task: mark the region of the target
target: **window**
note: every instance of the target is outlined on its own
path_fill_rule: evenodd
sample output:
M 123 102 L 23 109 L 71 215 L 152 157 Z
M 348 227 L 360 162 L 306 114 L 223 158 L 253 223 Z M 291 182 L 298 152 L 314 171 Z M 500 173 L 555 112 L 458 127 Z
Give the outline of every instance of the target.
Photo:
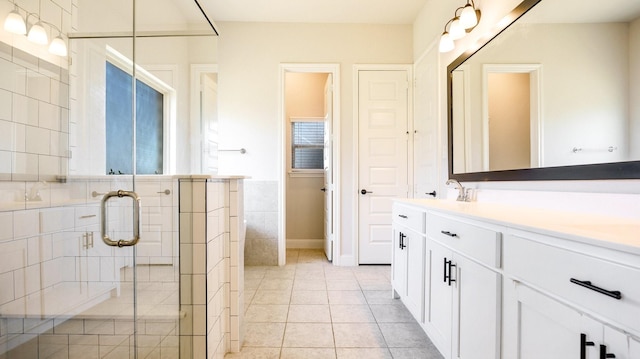
M 300 121 L 292 120 L 292 170 L 300 170 L 323 169 L 324 145 L 324 121 L 321 119 Z
M 132 145 L 133 139 L 131 88 L 132 76 L 110 62 L 106 62 L 106 174 L 129 174 L 133 173 Z M 136 79 L 136 174 L 163 174 L 163 161 L 164 95 L 139 79 Z

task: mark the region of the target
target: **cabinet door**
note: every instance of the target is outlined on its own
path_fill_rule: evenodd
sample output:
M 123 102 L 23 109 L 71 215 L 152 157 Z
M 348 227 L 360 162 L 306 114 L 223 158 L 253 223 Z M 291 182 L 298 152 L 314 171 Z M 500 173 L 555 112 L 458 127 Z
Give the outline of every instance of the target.
M 640 340 L 636 340 L 635 338 L 630 338 L 629 343 L 629 358 L 640 358 Z
M 426 295 L 429 303 L 428 311 L 425 315 L 425 321 L 427 324 L 428 333 L 433 342 L 445 358 L 450 358 L 451 348 L 452 298 L 452 286 L 455 282 L 449 283 L 447 275 L 449 270 L 447 262 L 452 260 L 452 251 L 446 248 L 433 241 L 429 241 L 427 245 L 427 252 L 430 259 L 430 284 L 429 291 Z
M 393 226 L 393 234 L 392 249 L 393 253 L 392 260 L 392 285 L 394 298 L 401 298 L 406 296 L 407 286 L 407 271 L 406 248 L 401 247 L 401 235 L 404 235 L 403 230 L 406 232 L 403 227 Z
M 413 231 L 407 231 L 404 241 L 406 245 L 405 249 L 407 261 L 407 294 L 404 302 L 408 310 L 411 312 L 418 322 L 423 323 L 424 284 L 425 246 L 425 237 Z
M 454 306 L 453 335 L 454 345 L 452 349 L 452 357 L 463 359 L 481 358 L 486 359 L 500 359 L 500 321 L 501 275 L 458 254 L 454 254 L 453 259 L 457 267 L 456 284 L 457 289 L 454 293 Z
M 578 312 L 546 296 L 523 285 L 516 284 L 513 298 L 508 298 L 504 300 L 513 300 L 517 303 L 511 303 L 510 308 L 514 308 L 517 312 L 509 318 L 518 322 L 507 325 L 511 328 L 516 329 L 518 333 L 509 333 L 507 340 L 515 340 L 517 344 L 512 348 L 512 352 L 505 352 L 503 358 L 533 359 L 548 358 L 559 358 L 576 359 L 580 358 L 581 316 Z
M 634 356 L 629 353 L 632 348 L 633 339 L 629 337 L 625 333 L 605 325 L 603 325 L 603 338 L 601 342 L 597 344 L 599 354 L 601 350 L 606 354 L 613 354 L 615 359 L 635 359 L 640 358 L 640 356 Z M 593 358 L 601 358 L 600 354 L 599 356 L 593 356 Z M 604 345 L 604 348 L 599 347 Z

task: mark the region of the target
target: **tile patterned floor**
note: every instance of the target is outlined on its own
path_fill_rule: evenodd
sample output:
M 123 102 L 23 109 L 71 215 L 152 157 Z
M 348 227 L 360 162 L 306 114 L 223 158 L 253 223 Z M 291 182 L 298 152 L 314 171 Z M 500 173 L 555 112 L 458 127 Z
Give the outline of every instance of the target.
M 322 250 L 301 250 L 287 250 L 287 265 L 283 267 L 245 267 L 245 311 L 246 329 L 244 346 L 241 353 L 226 354 L 226 359 L 248 358 L 275 359 L 363 359 L 438 359 L 443 358 L 402 303 L 391 298 L 390 266 L 335 267 L 327 261 Z

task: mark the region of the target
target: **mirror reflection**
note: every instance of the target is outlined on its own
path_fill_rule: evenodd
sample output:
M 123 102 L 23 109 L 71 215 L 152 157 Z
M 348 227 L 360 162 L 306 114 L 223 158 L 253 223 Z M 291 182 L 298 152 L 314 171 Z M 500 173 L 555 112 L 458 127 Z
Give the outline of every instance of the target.
M 485 46 L 451 71 L 451 115 L 453 174 L 636 161 L 640 160 L 640 4 L 632 0 L 617 0 L 584 6 L 573 0 L 540 2 Z

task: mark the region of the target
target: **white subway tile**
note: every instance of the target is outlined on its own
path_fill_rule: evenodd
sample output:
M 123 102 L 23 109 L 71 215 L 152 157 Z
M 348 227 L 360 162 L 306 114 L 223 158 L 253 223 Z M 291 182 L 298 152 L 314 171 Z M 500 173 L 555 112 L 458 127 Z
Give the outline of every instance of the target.
M 13 150 L 17 152 L 26 152 L 26 125 L 16 123 L 14 129 L 14 140 L 13 144 L 14 146 Z
M 206 275 L 192 275 L 192 289 L 193 293 L 192 300 L 192 304 L 198 304 L 203 305 L 207 303 L 206 284 L 206 279 L 207 281 Z
M 14 284 L 13 282 L 14 290 L 14 294 L 15 298 L 21 298 L 25 296 L 26 294 L 25 288 L 26 282 L 25 272 L 24 268 L 23 268 L 16 270 L 13 272 L 14 276 Z M 2 288 L 3 290 L 6 288 Z
M 194 182 L 192 188 L 192 198 L 193 212 L 198 212 L 198 213 L 206 211 L 206 182 L 202 181 Z
M 13 150 L 15 141 L 15 124 L 7 120 L 0 119 L 0 150 L 5 151 L 9 151 Z
M 184 180 L 179 181 L 180 189 L 180 205 L 179 203 L 181 213 L 188 213 L 193 212 L 193 194 L 192 182 Z
M 39 109 L 37 100 L 24 96 L 14 93 L 12 100 L 12 116 L 13 122 L 34 126 L 38 126 L 38 111 Z
M 31 126 L 27 126 L 26 131 L 26 152 L 34 154 L 49 154 L 51 138 L 50 140 L 50 131 L 46 129 Z
M 27 294 L 31 294 L 35 293 L 41 289 L 40 285 L 41 281 L 41 267 L 39 263 L 35 265 L 29 266 L 25 268 L 25 284 L 26 282 L 25 289 Z
M 18 181 L 22 180 L 25 181 L 31 181 L 38 180 L 38 155 L 34 154 L 22 153 L 14 152 L 13 154 L 12 167 L 12 179 Z
M 0 88 L 10 91 L 22 94 L 26 93 L 25 92 L 25 69 L 22 67 L 4 59 L 0 59 Z
M 57 176 L 62 175 L 60 164 L 60 157 L 54 156 L 43 155 L 39 155 L 39 161 L 38 176 L 39 180 L 44 180 L 49 181 L 54 180 Z
M 28 97 L 34 98 L 38 100 L 43 101 L 49 102 L 51 97 L 51 79 L 48 77 L 30 70 L 27 70 L 27 84 L 26 93 Z
M 40 224 L 39 210 L 27 210 L 25 211 L 14 212 L 14 221 L 13 225 L 15 238 L 19 238 L 30 237 L 35 236 L 39 234 Z
M 206 326 L 207 318 L 206 311 L 207 307 L 206 305 L 193 305 L 193 334 L 200 335 L 204 335 L 208 332 Z
M 12 162 L 12 152 L 8 151 L 0 151 L 0 181 L 6 181 L 11 180 Z M 9 207 L 10 210 L 13 205 L 9 205 L 6 201 L 4 202 L 0 202 L 0 208 Z
M 0 288 L 3 288 L 0 291 L 0 305 L 7 303 L 15 298 L 14 297 L 13 272 L 6 273 L 0 273 Z
M 23 268 L 27 266 L 27 241 L 23 239 L 21 240 L 17 240 L 0 243 L 0 273 L 3 273 Z
M 13 212 L 6 212 L 4 213 L 0 212 L 0 242 L 14 238 L 13 221 Z
M 60 208 L 53 208 L 41 211 L 40 215 L 41 231 L 43 233 L 50 233 L 73 229 L 75 222 L 74 214 L 75 212 L 74 208 L 66 207 Z
M 49 129 L 55 131 L 60 131 L 60 111 L 59 107 L 42 101 L 38 102 L 39 108 L 39 116 L 38 127 Z

